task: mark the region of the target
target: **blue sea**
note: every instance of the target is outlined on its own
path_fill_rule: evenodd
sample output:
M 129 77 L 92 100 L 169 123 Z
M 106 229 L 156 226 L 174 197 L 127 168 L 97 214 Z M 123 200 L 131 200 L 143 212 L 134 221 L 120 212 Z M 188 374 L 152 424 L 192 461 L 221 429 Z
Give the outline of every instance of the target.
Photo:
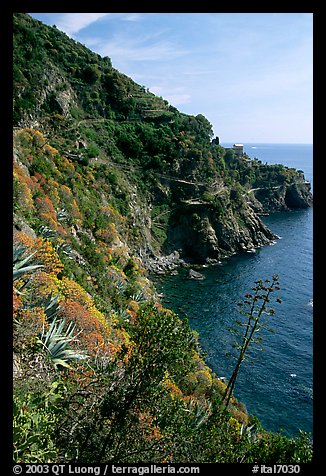
M 235 362 L 225 355 L 233 348 L 234 336 L 228 330 L 234 320 L 240 318 L 237 303 L 244 300 L 244 295 L 250 291 L 257 279 L 269 279 L 275 274 L 279 275 L 281 304 L 272 305 L 276 312 L 275 316 L 267 318 L 267 322 L 272 331 L 262 330 L 262 350 L 253 349 L 242 365 L 234 391 L 237 398 L 245 404 L 249 413 L 257 416 L 268 431 L 282 431 L 289 436 L 297 436 L 300 429 L 312 433 L 313 407 L 313 262 L 312 226 L 313 208 L 285 212 L 279 212 L 263 218 L 264 223 L 280 238 L 273 244 L 265 246 L 252 253 L 245 253 L 226 259 L 219 265 L 199 269 L 206 279 L 202 281 L 187 280 L 187 270 L 180 269 L 178 275 L 156 277 L 155 281 L 159 292 L 163 293 L 162 303 L 182 316 L 188 316 L 191 327 L 199 332 L 201 346 L 206 354 L 206 360 L 217 376 L 230 378 Z M 249 156 L 271 164 L 279 163 L 304 171 L 306 179 L 312 183 L 313 175 L 313 147 L 309 144 L 244 144 L 244 150 Z M 233 144 L 221 144 L 226 147 Z

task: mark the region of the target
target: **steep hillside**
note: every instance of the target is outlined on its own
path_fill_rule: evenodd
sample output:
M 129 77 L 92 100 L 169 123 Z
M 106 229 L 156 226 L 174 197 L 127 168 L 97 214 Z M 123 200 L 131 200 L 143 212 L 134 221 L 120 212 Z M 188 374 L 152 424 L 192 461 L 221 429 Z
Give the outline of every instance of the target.
M 274 237 L 258 217 L 267 210 L 310 205 L 309 186 L 299 172 L 280 166 L 265 166 L 245 156 L 239 158 L 212 141 L 211 125 L 203 115 L 187 116 L 113 68 L 109 58 L 102 58 L 57 30 L 19 13 L 14 15 L 14 128 L 13 149 L 14 195 L 14 460 L 18 462 L 194 462 L 299 462 L 311 459 L 310 441 L 305 434 L 295 440 L 267 433 L 233 396 L 226 409 L 223 399 L 226 387 L 205 364 L 196 335 L 183 320 L 161 305 L 154 287 L 148 277 L 148 269 L 169 268 L 181 261 L 211 262 L 233 253 L 268 243 Z
M 96 171 L 96 175 L 110 173 L 113 187 L 111 197 L 120 213 L 124 215 L 129 233 L 128 243 L 140 257 L 178 250 L 183 258 L 202 262 L 208 259 L 218 259 L 229 254 L 264 244 L 273 238 L 255 212 L 309 206 L 311 199 L 309 188 L 300 173 L 282 166 L 267 166 L 249 159 L 245 154 L 241 159 L 212 141 L 212 127 L 208 120 L 200 114 L 195 117 L 184 114 L 113 68 L 109 58 L 102 58 L 53 28 L 47 27 L 25 15 L 19 14 L 14 19 L 14 118 L 16 127 L 30 127 L 41 130 L 52 146 L 73 163 Z M 255 193 L 255 207 L 251 199 Z

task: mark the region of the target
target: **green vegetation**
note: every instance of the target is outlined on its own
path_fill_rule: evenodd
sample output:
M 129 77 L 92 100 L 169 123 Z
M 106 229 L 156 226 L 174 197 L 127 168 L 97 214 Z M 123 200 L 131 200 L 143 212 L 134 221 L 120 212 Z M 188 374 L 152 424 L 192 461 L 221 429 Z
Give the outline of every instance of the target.
M 230 159 L 222 147 L 211 142 L 212 128 L 206 117 L 185 115 L 113 68 L 109 58 L 102 58 L 56 29 L 48 27 L 18 12 L 14 17 L 14 226 L 13 346 L 14 350 L 14 461 L 27 463 L 68 462 L 88 463 L 111 462 L 155 462 L 159 463 L 226 462 L 300 463 L 310 461 L 312 456 L 310 437 L 304 434 L 292 439 L 265 431 L 254 417 L 248 415 L 243 405 L 230 392 L 226 410 L 223 400 L 227 387 L 206 365 L 195 334 L 186 322 L 161 305 L 141 258 L 161 251 L 167 243 L 171 214 L 196 201 L 208 207 L 220 218 L 228 213 L 227 207 L 239 210 L 244 206 L 243 195 L 247 189 L 267 182 L 274 186 L 292 180 L 294 172 L 281 166 L 270 168 L 251 160 Z M 191 212 L 194 223 L 200 222 L 199 212 Z

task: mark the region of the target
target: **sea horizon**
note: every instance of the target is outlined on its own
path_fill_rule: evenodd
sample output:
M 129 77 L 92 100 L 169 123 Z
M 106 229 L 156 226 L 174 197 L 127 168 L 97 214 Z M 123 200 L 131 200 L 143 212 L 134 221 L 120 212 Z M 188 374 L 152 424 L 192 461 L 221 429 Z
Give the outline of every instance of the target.
M 220 144 L 223 148 L 223 144 L 228 144 L 227 145 L 236 143 L 240 143 L 244 145 L 249 144 L 249 145 L 253 144 L 262 145 L 307 145 L 313 145 L 313 142 L 258 142 L 252 141 L 248 142 L 240 141 L 223 141 L 223 143 L 221 141 Z

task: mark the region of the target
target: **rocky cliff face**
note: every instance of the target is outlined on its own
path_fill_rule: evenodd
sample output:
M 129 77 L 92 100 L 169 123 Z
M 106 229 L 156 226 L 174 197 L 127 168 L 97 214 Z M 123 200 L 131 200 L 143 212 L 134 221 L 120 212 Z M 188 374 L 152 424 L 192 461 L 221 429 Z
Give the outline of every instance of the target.
M 170 250 L 174 249 L 178 251 L 183 258 L 199 263 L 213 263 L 238 252 L 249 251 L 269 243 L 277 237 L 262 223 L 262 222 L 255 212 L 248 206 L 242 206 L 236 211 L 232 210 L 231 205 L 222 216 L 219 216 L 214 207 L 207 203 L 198 203 L 197 205 L 187 206 L 176 211 L 171 218 L 169 226 L 168 238 Z
M 265 188 L 261 188 L 255 191 L 254 192 L 254 196 L 258 204 L 253 202 L 253 206 L 258 213 L 269 213 L 279 211 L 286 211 L 290 209 L 305 208 L 312 206 L 313 198 L 311 191 L 311 185 L 302 178 L 289 184 L 276 187 Z
M 223 187 L 220 192 L 206 200 L 199 197 L 197 187 L 197 199 L 195 187 L 191 190 L 188 183 L 187 192 L 190 198 L 181 200 L 173 210 L 167 225 L 167 238 L 164 248 L 169 258 L 160 262 L 156 270 L 173 269 L 180 259 L 192 263 L 213 263 L 239 252 L 250 251 L 270 243 L 279 237 L 271 232 L 259 217 L 270 213 L 298 208 L 304 208 L 312 206 L 313 200 L 310 183 L 305 180 L 303 175 L 298 172 L 293 178 L 291 182 L 276 186 L 259 187 L 242 193 L 229 187 Z M 171 182 L 169 187 L 173 188 Z

